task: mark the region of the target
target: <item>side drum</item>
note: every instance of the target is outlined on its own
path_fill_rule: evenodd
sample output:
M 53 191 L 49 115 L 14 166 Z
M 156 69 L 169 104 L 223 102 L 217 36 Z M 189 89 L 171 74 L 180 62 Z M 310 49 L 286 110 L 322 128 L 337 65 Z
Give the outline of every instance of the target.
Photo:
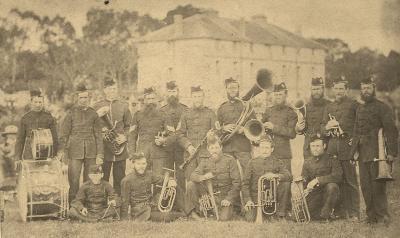
M 19 173 L 17 191 L 19 210 L 22 221 L 30 221 L 36 218 L 64 218 L 67 216 L 68 208 L 68 191 L 69 187 L 68 183 L 67 174 L 63 172 L 61 162 L 57 160 L 46 160 L 25 160 L 21 162 L 21 169 Z
M 52 134 L 50 129 L 38 129 L 36 130 L 32 130 L 32 144 L 31 142 L 32 148 L 32 155 L 34 159 L 43 159 L 52 158 L 54 153 L 53 148 L 53 139 Z

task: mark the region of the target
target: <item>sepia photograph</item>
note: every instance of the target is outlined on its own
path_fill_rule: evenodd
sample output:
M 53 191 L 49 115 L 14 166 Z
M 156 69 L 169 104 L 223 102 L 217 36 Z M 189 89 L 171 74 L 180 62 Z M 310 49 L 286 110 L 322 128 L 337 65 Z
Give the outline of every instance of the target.
M 400 237 L 400 0 L 56 0 L 0 0 L 0 238 L 102 238 L 119 237 L 182 238 L 191 237 L 212 238 L 239 237 L 259 238 L 276 237 L 392 238 Z

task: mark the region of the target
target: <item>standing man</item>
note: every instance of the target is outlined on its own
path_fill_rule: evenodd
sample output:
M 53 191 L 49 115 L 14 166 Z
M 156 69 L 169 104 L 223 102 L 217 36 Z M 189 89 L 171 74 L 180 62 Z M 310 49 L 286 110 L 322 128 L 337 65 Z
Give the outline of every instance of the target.
M 96 164 L 102 164 L 104 156 L 103 151 L 103 140 L 101 132 L 101 128 L 100 119 L 94 109 L 88 106 L 89 104 L 89 93 L 85 85 L 79 84 L 76 89 L 77 104 L 72 107 L 64 119 L 61 130 L 60 141 L 61 158 L 65 152 L 68 156 L 68 177 L 70 189 L 69 192 L 69 201 L 73 201 L 79 189 L 79 185 L 82 166 L 84 167 L 83 176 L 83 182 L 86 182 L 89 178 L 89 166 Z
M 338 160 L 332 157 L 332 156 L 325 152 L 326 144 L 323 138 L 319 133 L 310 137 L 310 150 L 312 157 L 304 161 L 302 172 L 302 177 L 304 180 L 306 185 L 305 194 L 310 214 L 311 219 L 329 221 L 331 218 L 331 214 L 337 201 L 338 201 L 340 192 L 338 184 L 342 181 L 342 169 Z
M 274 90 L 273 94 L 274 100 L 274 105 L 271 107 L 266 109 L 265 113 L 263 114 L 262 121 L 268 133 L 272 134 L 275 145 L 274 150 L 272 154 L 275 158 L 280 159 L 283 161 L 287 169 L 291 172 L 291 162 L 292 156 L 290 144 L 290 139 L 294 139 L 296 135 L 295 128 L 297 121 L 297 115 L 291 107 L 286 104 L 287 94 L 287 88 L 284 82 L 274 85 Z
M 219 212 L 219 217 L 221 221 L 226 221 L 231 219 L 233 214 L 233 202 L 237 200 L 239 196 L 240 186 L 241 182 L 237 165 L 234 158 L 232 156 L 222 153 L 222 148 L 218 137 L 216 137 L 214 133 L 209 133 L 207 136 L 207 147 L 210 157 L 200 161 L 199 165 L 191 175 L 191 182 L 188 183 L 187 188 L 187 210 L 189 214 L 193 219 L 198 220 L 199 217 L 195 210 L 199 207 L 199 199 L 201 195 L 208 193 L 205 181 L 211 180 L 216 204 Z
M 117 155 L 113 151 L 111 142 L 106 140 L 104 136 L 104 161 L 103 166 L 104 180 L 109 181 L 111 170 L 112 167 L 113 171 L 113 186 L 117 194 L 120 195 L 121 191 L 120 187 L 121 181 L 125 176 L 126 164 L 126 160 L 128 157 L 127 139 L 132 118 L 131 115 L 128 104 L 118 99 L 118 87 L 115 81 L 110 78 L 105 78 L 103 85 L 103 91 L 105 95 L 105 99 L 96 103 L 94 107 L 101 119 L 102 126 L 102 130 L 104 134 L 114 126 L 113 130 L 117 135 L 115 139 L 117 144 L 124 147 L 121 153 Z
M 376 89 L 372 78 L 368 78 L 361 81 L 361 98 L 364 103 L 358 106 L 354 128 L 351 158 L 357 150 L 359 154 L 358 160 L 359 164 L 361 188 L 366 206 L 367 218 L 368 223 L 384 222 L 385 224 L 389 224 L 391 219 L 388 210 L 388 204 L 386 190 L 386 181 L 377 181 L 379 162 L 375 162 L 374 159 L 378 159 L 379 148 L 378 147 L 378 133 L 380 129 L 383 129 L 384 138 L 386 142 L 387 161 L 391 164 L 396 157 L 398 152 L 398 132 L 394 122 L 392 110 L 385 104 L 375 97 Z
M 339 207 L 336 210 L 336 214 L 343 218 L 352 219 L 358 219 L 360 214 L 360 209 L 359 190 L 355 164 L 349 155 L 351 148 L 351 142 L 358 103 L 353 99 L 348 96 L 348 82 L 342 77 L 334 81 L 333 90 L 335 97 L 334 101 L 327 106 L 324 115 L 322 130 L 325 135 L 330 136 L 328 144 L 327 153 L 336 156 L 342 166 L 343 174 L 343 179 L 340 185 L 341 195 Z M 342 135 L 335 135 L 335 133 L 329 133 L 338 128 L 339 126 L 343 132 Z
M 192 156 L 195 152 L 197 147 L 197 154 L 191 161 L 187 163 L 185 170 L 185 179 L 189 180 L 191 174 L 197 166 L 201 159 L 206 158 L 209 156 L 206 146 L 205 139 L 208 131 L 214 128 L 216 120 L 216 116 L 214 112 L 209 108 L 204 106 L 204 91 L 200 86 L 191 87 L 191 97 L 193 105 L 188 111 L 184 112 L 180 120 L 180 127 L 179 131 L 178 144 L 189 153 L 189 156 Z
M 56 128 L 56 121 L 49 111 L 44 109 L 44 97 L 40 89 L 30 90 L 31 101 L 30 104 L 30 111 L 23 116 L 21 120 L 16 143 L 15 146 L 15 155 L 17 160 L 27 159 L 28 160 L 33 159 L 32 151 L 31 147 L 32 137 L 32 131 L 38 129 L 50 129 L 52 135 L 53 143 L 53 155 L 56 155 L 58 151 L 58 140 Z
M 167 93 L 166 97 L 167 104 L 161 108 L 161 112 L 164 113 L 166 121 L 166 133 L 169 135 L 168 144 L 165 149 L 168 151 L 169 155 L 166 166 L 171 169 L 174 169 L 174 164 L 179 167 L 179 164 L 183 163 L 184 151 L 177 143 L 178 136 L 178 132 L 180 128 L 179 122 L 182 114 L 188 110 L 187 106 L 179 102 L 179 89 L 175 81 L 171 81 L 166 84 Z M 183 171 L 177 170 L 177 177 L 178 183 L 181 187 L 185 187 L 184 182 L 184 176 Z
M 326 106 L 331 102 L 324 98 L 324 84 L 323 79 L 319 77 L 320 78 L 312 78 L 311 83 L 311 97 L 309 102 L 305 106 L 306 114 L 304 120 L 297 123 L 295 128 L 297 134 L 304 134 L 305 138 L 304 142 L 303 151 L 304 158 L 307 158 L 311 156 L 309 149 L 310 136 L 318 133 L 322 134 L 321 131 L 321 124 L 323 123 L 323 119 Z

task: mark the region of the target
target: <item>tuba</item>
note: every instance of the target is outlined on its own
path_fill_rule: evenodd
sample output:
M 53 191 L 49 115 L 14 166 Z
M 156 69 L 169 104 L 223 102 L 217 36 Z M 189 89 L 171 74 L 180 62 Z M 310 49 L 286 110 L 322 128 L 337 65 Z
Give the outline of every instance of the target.
M 244 127 L 244 133 L 247 138 L 251 141 L 255 142 L 260 140 L 261 137 L 265 131 L 264 125 L 259 120 L 255 119 L 250 119 L 252 120 L 247 121 Z
M 278 179 L 276 178 L 271 179 L 267 179 L 266 176 L 262 176 L 258 179 L 258 183 L 257 204 L 254 206 L 257 206 L 256 223 L 260 225 L 263 221 L 263 214 L 270 215 L 272 215 L 276 213 L 277 209 L 277 193 Z
M 207 219 L 208 215 L 208 211 L 213 211 L 217 221 L 219 220 L 218 206 L 217 206 L 215 198 L 215 194 L 219 193 L 214 193 L 212 183 L 210 178 L 209 180 L 205 181 L 207 188 L 208 193 L 203 195 L 199 198 L 199 203 L 200 211 L 203 212 L 204 217 Z
M 291 196 L 292 210 L 292 214 L 294 215 L 296 222 L 309 223 L 311 219 L 306 198 L 310 191 L 311 190 L 304 190 L 302 179 L 300 180 L 294 181 L 291 185 L 291 190 L 292 198 Z
M 127 144 L 127 141 L 123 142 L 124 143 L 119 144 L 116 139 L 118 137 L 118 133 L 114 131 L 118 122 L 119 121 L 115 121 L 115 123 L 112 123 L 108 105 L 97 110 L 97 115 L 101 115 L 101 111 L 107 111 L 109 112 L 99 117 L 105 122 L 107 128 L 103 130 L 103 137 L 105 141 L 110 142 L 105 144 L 106 146 L 110 147 L 110 148 L 114 155 L 121 155 L 124 150 Z
M 174 204 L 175 199 L 176 195 L 176 181 L 175 184 L 171 184 L 171 180 L 175 180 L 175 170 L 164 168 L 166 171 L 164 177 L 163 184 L 161 189 L 160 196 L 158 202 L 158 210 L 163 213 L 169 212 L 171 211 Z M 170 172 L 174 173 L 173 179 L 171 179 L 171 177 Z
M 241 114 L 235 124 L 236 126 L 234 130 L 232 130 L 232 132 L 222 135 L 220 139 L 222 143 L 223 144 L 224 144 L 231 139 L 234 134 L 236 134 L 239 129 L 243 126 L 244 126 L 247 121 L 252 114 L 253 113 L 253 109 L 251 106 L 250 102 L 255 96 L 271 87 L 272 85 L 272 80 L 271 73 L 269 70 L 265 69 L 260 69 L 257 74 L 256 81 L 255 85 L 243 96 L 241 100 L 243 101 L 244 105 L 244 107 L 241 113 Z
M 386 145 L 384 136 L 383 132 L 383 128 L 380 128 L 378 134 L 378 159 L 375 158 L 374 161 L 378 163 L 378 175 L 375 179 L 375 180 L 380 181 L 392 181 L 394 180 L 391 174 L 392 170 L 391 166 L 388 162 L 386 156 L 387 156 L 386 151 Z

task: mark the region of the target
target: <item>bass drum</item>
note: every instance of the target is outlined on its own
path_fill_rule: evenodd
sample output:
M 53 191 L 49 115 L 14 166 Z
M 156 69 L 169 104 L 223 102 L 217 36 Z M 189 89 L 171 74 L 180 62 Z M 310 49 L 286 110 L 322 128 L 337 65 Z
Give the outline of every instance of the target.
M 65 218 L 67 215 L 69 205 L 68 204 L 68 188 L 69 190 L 67 175 L 62 169 L 62 163 L 57 160 L 45 160 L 39 161 L 29 160 L 21 161 L 21 167 L 18 179 L 17 195 L 18 199 L 19 211 L 22 221 L 30 221 L 36 218 L 47 218 L 51 217 L 56 218 Z

